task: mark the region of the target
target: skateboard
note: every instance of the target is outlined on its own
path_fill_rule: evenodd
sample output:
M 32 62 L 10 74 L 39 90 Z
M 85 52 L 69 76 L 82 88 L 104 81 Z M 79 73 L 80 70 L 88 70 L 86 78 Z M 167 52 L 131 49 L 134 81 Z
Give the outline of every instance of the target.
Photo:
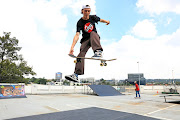
M 83 57 L 79 57 L 72 55 L 68 54 L 70 57 L 78 59 L 73 61 L 75 62 L 73 63 L 81 62 L 81 59 L 87 59 L 96 60 L 100 60 L 101 61 L 100 66 L 107 66 L 106 60 L 107 61 L 113 61 L 118 59 L 114 58 L 116 59 L 107 59 L 97 58 Z

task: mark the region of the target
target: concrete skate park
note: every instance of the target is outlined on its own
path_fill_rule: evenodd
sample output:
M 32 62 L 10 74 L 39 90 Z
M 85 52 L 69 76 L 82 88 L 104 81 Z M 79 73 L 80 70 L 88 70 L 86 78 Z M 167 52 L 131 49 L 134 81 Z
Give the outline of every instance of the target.
M 128 120 L 133 119 L 137 120 L 141 119 L 150 120 L 162 119 L 167 120 L 179 120 L 180 116 L 180 96 L 176 95 L 172 96 L 161 94 L 161 92 L 164 92 L 175 86 L 142 86 L 141 87 L 141 99 L 134 99 L 135 95 L 134 86 L 114 86 L 112 87 L 123 95 L 107 96 L 98 96 L 88 85 L 82 86 L 58 86 L 44 85 L 32 84 L 25 87 L 25 91 L 26 97 L 22 98 L 16 98 L 0 99 L 0 119 L 2 120 L 6 119 L 23 120 L 76 120 Z M 180 86 L 176 86 L 176 88 L 180 93 Z M 166 103 L 164 97 L 166 95 Z

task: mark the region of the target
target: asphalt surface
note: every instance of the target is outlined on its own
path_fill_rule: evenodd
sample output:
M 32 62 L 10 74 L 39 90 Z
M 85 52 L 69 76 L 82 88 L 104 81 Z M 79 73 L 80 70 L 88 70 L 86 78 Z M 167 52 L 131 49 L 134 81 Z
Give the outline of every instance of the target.
M 6 119 L 19 120 L 73 120 L 132 120 L 130 119 L 137 120 L 154 120 L 158 119 L 171 120 L 179 120 L 180 116 L 180 105 L 178 102 L 179 98 L 168 99 L 169 103 L 164 103 L 164 98 L 159 95 L 148 95 L 142 94 L 142 99 L 134 99 L 135 94 L 127 94 L 120 96 L 115 96 L 101 97 L 92 95 L 78 94 L 51 94 L 47 95 L 27 95 L 27 98 L 0 99 L 0 119 L 2 120 Z

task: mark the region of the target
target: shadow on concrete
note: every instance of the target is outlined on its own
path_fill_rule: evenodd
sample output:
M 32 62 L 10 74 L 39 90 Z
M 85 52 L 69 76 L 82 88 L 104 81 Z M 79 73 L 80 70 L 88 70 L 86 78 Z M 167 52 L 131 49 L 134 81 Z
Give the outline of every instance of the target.
M 167 102 L 167 103 L 180 104 L 180 101 L 171 101 Z
M 123 112 L 111 110 L 100 108 L 95 107 L 91 107 L 89 108 L 79 109 L 67 111 L 51 113 L 38 115 L 24 117 L 9 119 L 10 120 L 158 120 L 158 119 L 134 114 Z
M 28 98 L 25 96 L 13 96 L 11 97 L 0 97 L 0 99 L 8 99 L 21 98 Z

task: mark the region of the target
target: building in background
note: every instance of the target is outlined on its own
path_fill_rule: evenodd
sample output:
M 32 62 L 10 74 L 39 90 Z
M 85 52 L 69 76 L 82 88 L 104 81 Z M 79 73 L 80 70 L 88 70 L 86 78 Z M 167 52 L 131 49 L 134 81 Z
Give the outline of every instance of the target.
M 128 83 L 129 81 L 130 84 L 134 84 L 134 81 L 137 81 L 137 84 L 139 84 L 139 78 L 140 80 L 140 84 L 142 85 L 146 85 L 146 79 L 144 78 L 144 74 L 142 73 L 130 73 L 132 74 L 128 74 L 128 79 L 126 79 Z
M 57 72 L 55 78 L 57 83 L 58 82 L 63 82 L 61 81 L 62 79 L 62 73 L 61 72 Z
M 91 77 L 87 78 L 80 78 L 80 83 L 89 83 L 94 84 L 95 80 L 95 78 Z
M 95 84 L 98 85 L 118 85 L 119 80 L 115 80 L 114 78 L 110 80 L 106 80 L 102 78 L 103 79 L 97 80 L 95 80 Z M 123 81 L 124 81 L 124 80 L 123 79 Z

